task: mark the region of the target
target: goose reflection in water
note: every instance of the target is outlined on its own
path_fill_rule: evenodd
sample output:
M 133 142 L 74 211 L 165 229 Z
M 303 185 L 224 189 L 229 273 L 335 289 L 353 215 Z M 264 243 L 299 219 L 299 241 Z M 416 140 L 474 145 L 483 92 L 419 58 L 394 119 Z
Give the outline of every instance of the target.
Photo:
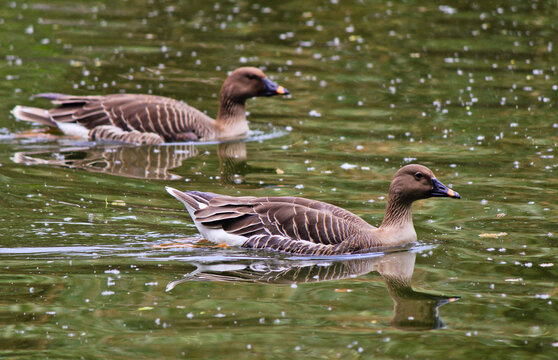
M 182 166 L 183 162 L 200 154 L 200 150 L 194 144 L 160 145 L 150 145 L 138 147 L 122 146 L 89 147 L 83 146 L 75 146 L 65 147 L 55 150 L 24 151 L 15 153 L 12 157 L 13 162 L 29 165 L 49 165 L 83 169 L 90 172 L 102 173 L 132 178 L 158 180 L 178 180 L 184 177 L 170 171 Z M 220 143 L 216 146 L 220 162 L 221 176 L 223 183 L 240 183 L 247 168 L 246 161 L 246 144 L 243 141 Z
M 414 251 L 404 251 L 373 257 L 361 257 L 337 261 L 327 260 L 307 260 L 300 261 L 272 259 L 267 259 L 249 264 L 231 262 L 215 264 L 196 264 L 197 269 L 178 280 L 171 282 L 167 285 L 167 291 L 170 291 L 183 282 L 196 281 L 252 282 L 270 284 L 284 284 L 330 281 L 346 279 L 364 275 L 374 271 L 378 271 L 386 283 L 388 291 L 394 302 L 394 314 L 391 323 L 395 328 L 412 331 L 438 329 L 445 327 L 444 323 L 439 317 L 438 308 L 446 303 L 457 301 L 460 297 L 452 296 L 444 296 L 412 290 L 411 282 L 416 255 Z

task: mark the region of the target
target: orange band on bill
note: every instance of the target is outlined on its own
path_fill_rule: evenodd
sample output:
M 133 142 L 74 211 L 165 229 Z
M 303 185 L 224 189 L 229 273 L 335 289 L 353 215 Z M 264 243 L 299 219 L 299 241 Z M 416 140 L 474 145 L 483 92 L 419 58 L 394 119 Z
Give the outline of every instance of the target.
M 455 196 L 455 192 L 451 189 L 448 189 L 448 193 L 447 191 L 448 196 L 453 197 Z
M 277 90 L 275 91 L 279 94 L 284 94 L 285 92 L 284 87 L 282 86 L 278 86 Z

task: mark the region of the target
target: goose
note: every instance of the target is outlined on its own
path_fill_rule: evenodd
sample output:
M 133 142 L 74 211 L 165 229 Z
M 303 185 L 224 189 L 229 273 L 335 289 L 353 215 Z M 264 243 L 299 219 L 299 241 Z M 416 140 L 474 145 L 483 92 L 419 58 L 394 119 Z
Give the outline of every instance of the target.
M 411 206 L 414 201 L 434 197 L 449 197 L 459 199 L 460 195 L 440 182 L 426 165 L 410 164 L 399 169 L 394 175 L 389 188 L 385 215 L 380 227 L 376 228 L 347 210 L 324 202 L 298 197 L 235 197 L 206 192 L 191 191 L 183 192 L 173 188 L 165 187 L 169 193 L 184 204 L 200 233 L 209 241 L 230 246 L 240 246 L 244 248 L 264 249 L 303 255 L 334 255 L 360 253 L 388 248 L 403 247 L 416 242 L 417 238 L 412 219 Z
M 18 105 L 11 111 L 16 119 L 40 123 L 60 130 L 67 135 L 94 140 L 112 141 L 136 144 L 160 144 L 166 142 L 202 141 L 240 137 L 248 131 L 248 125 L 245 114 L 245 103 L 247 99 L 258 96 L 288 95 L 290 91 L 268 79 L 262 70 L 252 67 L 243 67 L 235 70 L 229 75 L 221 88 L 219 110 L 215 120 L 196 109 L 180 101 L 161 96 L 138 94 L 115 94 L 100 96 L 78 96 L 55 93 L 44 93 L 34 96 L 48 99 L 58 106 L 49 110 Z

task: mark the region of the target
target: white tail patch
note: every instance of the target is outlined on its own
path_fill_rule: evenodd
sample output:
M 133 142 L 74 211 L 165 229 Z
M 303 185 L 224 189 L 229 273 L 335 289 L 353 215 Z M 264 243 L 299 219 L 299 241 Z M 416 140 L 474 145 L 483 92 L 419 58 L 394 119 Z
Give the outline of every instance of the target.
M 89 131 L 86 127 L 76 123 L 72 123 L 56 122 L 57 125 L 60 130 L 66 135 L 74 137 L 88 139 L 89 135 Z
M 241 246 L 247 239 L 246 237 L 228 233 L 222 229 L 208 228 L 196 220 L 195 213 L 196 210 L 184 200 L 181 198 L 189 195 L 168 186 L 164 188 L 168 191 L 167 192 L 184 204 L 190 215 L 195 225 L 206 240 L 219 244 L 225 244 L 229 246 Z M 206 208 L 208 205 L 194 200 L 197 205 L 200 209 Z M 191 196 L 189 199 L 193 199 Z

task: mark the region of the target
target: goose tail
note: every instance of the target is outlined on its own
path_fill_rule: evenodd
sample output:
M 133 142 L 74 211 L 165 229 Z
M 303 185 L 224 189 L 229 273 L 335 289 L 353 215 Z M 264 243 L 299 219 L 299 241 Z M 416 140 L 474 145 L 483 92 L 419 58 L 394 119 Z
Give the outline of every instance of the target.
M 20 120 L 38 123 L 52 127 L 57 128 L 58 126 L 56 122 L 52 120 L 47 110 L 39 108 L 22 106 L 18 106 L 13 107 L 12 113 L 16 118 Z
M 195 211 L 207 207 L 211 199 L 217 196 L 217 194 L 207 192 L 191 191 L 183 192 L 168 186 L 164 188 L 166 188 L 167 192 L 185 205 L 189 212 Z

